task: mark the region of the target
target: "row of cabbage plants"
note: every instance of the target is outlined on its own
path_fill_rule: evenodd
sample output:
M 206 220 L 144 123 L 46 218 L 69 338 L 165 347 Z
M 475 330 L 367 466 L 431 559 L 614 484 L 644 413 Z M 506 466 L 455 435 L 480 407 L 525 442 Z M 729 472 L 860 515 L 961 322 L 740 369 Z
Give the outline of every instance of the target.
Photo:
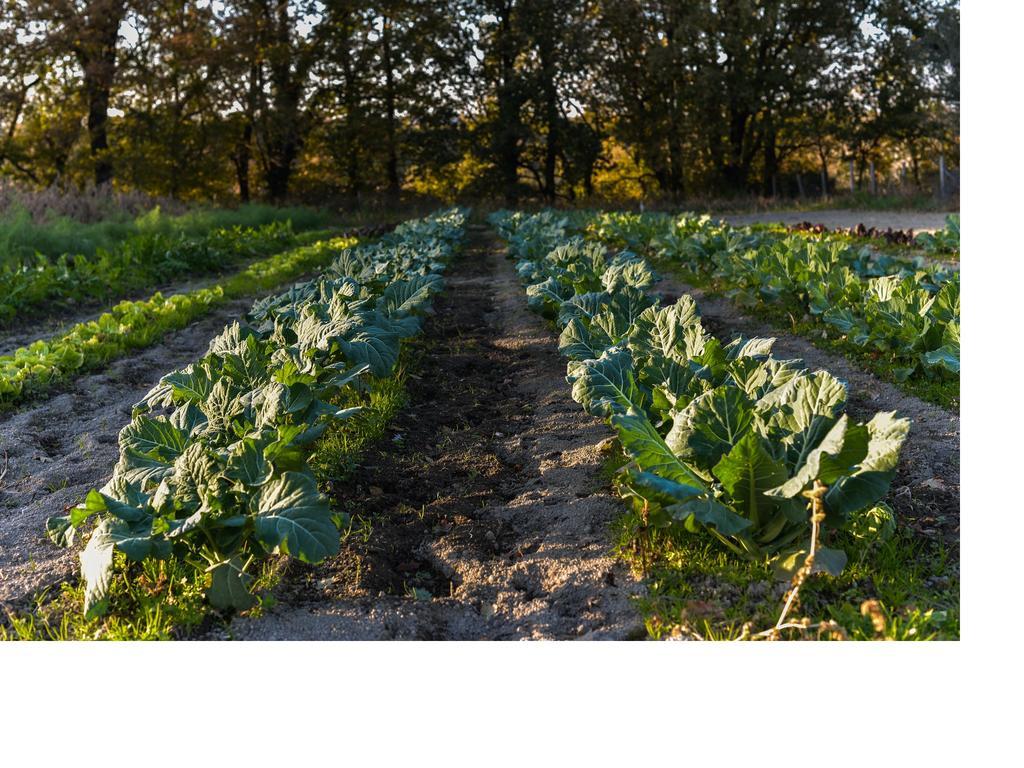
M 918 258 L 898 258 L 827 235 L 811 238 L 800 235 L 784 235 L 765 228 L 736 228 L 705 216 L 652 214 L 605 213 L 592 216 L 586 231 L 613 247 L 624 247 L 678 265 L 723 289 L 738 305 L 748 308 L 770 307 L 813 321 L 821 330 L 884 362 L 896 380 L 958 378 L 960 366 L 960 294 L 959 271 Z
M 531 308 L 561 327 L 559 349 L 568 359 L 568 377 L 573 396 L 587 412 L 609 420 L 630 460 L 619 476 L 618 487 L 651 526 L 675 526 L 712 536 L 735 555 L 771 561 L 788 573 L 805 565 L 813 551 L 813 568 L 838 574 L 846 564 L 847 554 L 838 546 L 820 546 L 811 533 L 821 528 L 824 541 L 840 541 L 831 533 L 840 530 L 856 538 L 891 533 L 895 520 L 884 502 L 910 422 L 891 413 L 880 413 L 864 424 L 845 415 L 846 385 L 824 370 L 809 371 L 800 360 L 780 360 L 770 356 L 774 338 L 737 338 L 725 343 L 705 332 L 693 298 L 686 296 L 667 307 L 648 291 L 659 278 L 646 261 L 627 250 L 609 257 L 603 244 L 567 236 L 565 220 L 548 215 L 533 217 L 499 212 L 490 219 L 509 244 Z M 811 495 L 824 505 L 823 520 L 809 513 Z
M 392 376 L 402 342 L 419 332 L 422 316 L 443 284 L 441 274 L 463 237 L 465 213 L 454 210 L 403 224 L 380 242 L 344 250 L 319 277 L 256 303 L 243 321 L 234 323 L 211 342 L 208 354 L 188 367 L 166 375 L 134 409 L 131 421 L 119 434 L 120 459 L 109 482 L 66 515 L 49 519 L 46 530 L 54 541 L 70 547 L 84 526 L 97 522 L 80 557 L 87 615 L 103 613 L 116 567 L 150 559 L 174 558 L 195 568 L 197 575 L 208 580 L 207 601 L 216 608 L 245 609 L 254 603 L 251 588 L 255 563 L 279 553 L 313 564 L 339 551 L 339 520 L 319 490 L 310 464 L 317 440 L 331 423 L 351 417 L 359 408 L 337 406 L 365 387 L 367 376 Z

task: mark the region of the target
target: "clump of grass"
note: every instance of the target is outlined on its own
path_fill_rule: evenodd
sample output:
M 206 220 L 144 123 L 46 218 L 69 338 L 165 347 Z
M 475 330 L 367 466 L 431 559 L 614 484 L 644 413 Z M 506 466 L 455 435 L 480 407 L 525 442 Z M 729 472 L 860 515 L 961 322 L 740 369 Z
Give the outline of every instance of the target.
M 153 201 L 148 206 L 108 204 L 105 208 L 96 203 L 83 204 L 80 210 L 69 202 L 70 198 L 46 198 L 47 203 L 27 199 L 24 195 L 10 197 L 4 205 L 0 188 L 0 266 L 33 263 L 37 253 L 52 259 L 65 254 L 93 257 L 100 251 L 110 251 L 133 237 L 158 235 L 196 237 L 218 228 L 243 227 L 257 228 L 271 223 L 290 221 L 294 232 L 326 227 L 332 218 L 326 211 L 302 206 L 278 207 L 262 204 L 248 204 L 233 208 L 197 208 L 190 210 Z
M 114 581 L 111 586 L 109 601 L 110 611 L 102 617 L 92 618 L 85 616 L 81 609 L 84 599 L 84 585 L 78 582 L 61 584 L 58 589 L 41 592 L 27 610 L 8 612 L 5 622 L 0 623 L 0 640 L 82 640 L 99 639 L 122 640 L 145 640 L 168 639 L 199 625 L 207 615 L 203 597 L 207 585 L 191 565 L 173 559 L 130 563 L 118 552 Z

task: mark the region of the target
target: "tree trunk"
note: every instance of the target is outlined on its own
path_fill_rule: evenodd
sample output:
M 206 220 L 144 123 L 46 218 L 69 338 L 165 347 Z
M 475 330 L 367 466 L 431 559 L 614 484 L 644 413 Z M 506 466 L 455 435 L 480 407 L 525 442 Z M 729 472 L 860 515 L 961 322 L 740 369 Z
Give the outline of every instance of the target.
M 385 73 L 386 138 L 387 144 L 386 178 L 387 182 L 387 196 L 390 203 L 395 204 L 399 202 L 401 190 L 401 183 L 398 172 L 396 129 L 396 115 L 394 73 L 392 64 L 391 33 L 392 19 L 384 15 L 382 40 L 383 52 L 383 62 Z
M 239 192 L 239 199 L 241 203 L 249 203 L 251 198 L 250 183 L 251 143 L 253 128 L 251 120 L 247 120 L 243 130 L 242 136 L 236 148 L 235 159 L 236 175 Z
M 259 97 L 259 86 L 260 64 L 254 61 L 250 66 L 245 118 L 242 134 L 236 146 L 234 161 L 239 192 L 240 203 L 248 203 L 251 199 L 250 172 L 252 153 L 252 141 L 254 130 L 254 123 Z
M 87 103 L 87 128 L 89 136 L 90 153 L 93 163 L 95 185 L 100 186 L 111 183 L 114 173 L 113 163 L 109 154 L 108 129 L 108 110 L 116 69 L 116 50 L 119 26 L 125 13 L 124 0 L 97 0 L 86 7 L 85 16 L 80 22 L 82 31 L 81 40 L 74 46 L 83 74 L 83 88 Z
M 778 170 L 778 162 L 776 140 L 776 135 L 774 130 L 770 125 L 766 130 L 765 134 L 763 151 L 764 163 L 764 171 L 762 187 L 763 193 L 766 197 L 775 197 L 776 193 L 776 177 Z
M 500 80 L 497 91 L 498 107 L 498 123 L 495 136 L 497 163 L 506 205 L 513 207 L 517 206 L 519 195 L 518 173 L 520 153 L 521 115 L 521 95 L 515 65 L 515 61 L 518 47 L 513 37 L 512 3 L 505 3 L 498 13 L 499 37 L 497 44 L 499 50 Z
M 301 124 L 304 117 L 300 109 L 305 71 L 300 64 L 295 70 L 296 55 L 292 47 L 291 22 L 288 0 L 276 0 L 273 36 L 273 42 L 267 54 L 273 103 L 273 109 L 269 119 L 266 140 L 266 184 L 268 197 L 272 202 L 281 203 L 287 198 L 294 165 L 301 148 L 303 131 Z
M 748 179 L 749 164 L 746 160 L 747 150 L 746 144 L 747 124 L 750 117 L 748 111 L 741 109 L 730 109 L 729 132 L 728 140 L 729 146 L 729 152 L 724 167 L 721 172 L 727 191 L 735 193 L 746 191 Z
M 822 193 L 822 197 L 827 197 L 829 193 L 828 166 L 828 161 L 827 154 L 822 147 L 819 147 L 819 157 L 821 164 L 820 174 L 821 178 Z
M 549 203 L 554 203 L 556 196 L 556 163 L 560 145 L 558 126 L 559 119 L 557 97 L 557 91 L 550 59 L 551 50 L 542 50 L 542 67 L 544 80 L 546 137 L 543 184 L 544 188 L 543 192 Z

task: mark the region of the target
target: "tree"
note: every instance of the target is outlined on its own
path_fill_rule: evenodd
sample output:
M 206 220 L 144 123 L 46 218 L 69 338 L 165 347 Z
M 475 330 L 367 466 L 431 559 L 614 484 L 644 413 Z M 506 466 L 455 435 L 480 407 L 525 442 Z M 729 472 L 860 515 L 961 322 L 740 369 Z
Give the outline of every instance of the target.
M 114 164 L 109 152 L 108 125 L 108 111 L 117 72 L 119 28 L 128 10 L 127 0 L 30 0 L 27 5 L 31 17 L 47 23 L 46 48 L 51 55 L 70 51 L 78 63 L 82 79 L 82 90 L 87 110 L 87 129 L 94 170 L 94 182 L 98 187 L 110 183 L 114 175 Z

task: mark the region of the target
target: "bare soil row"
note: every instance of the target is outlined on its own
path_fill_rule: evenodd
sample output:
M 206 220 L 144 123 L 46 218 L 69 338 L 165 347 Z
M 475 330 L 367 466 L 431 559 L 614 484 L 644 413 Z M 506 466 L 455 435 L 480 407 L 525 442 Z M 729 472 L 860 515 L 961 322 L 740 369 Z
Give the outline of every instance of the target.
M 609 525 L 623 510 L 602 476 L 601 443 L 610 433 L 602 421 L 585 415 L 572 399 L 552 332 L 527 309 L 520 282 L 493 239 L 477 229 L 470 249 L 446 276 L 447 288 L 425 326 L 419 366 L 409 388 L 409 403 L 396 420 L 391 435 L 366 457 L 353 483 L 334 490 L 335 503 L 372 521 L 366 540 L 350 535 L 339 556 L 316 568 L 290 562 L 278 593 L 279 607 L 257 619 L 235 619 L 228 634 L 247 639 L 618 639 L 643 636 L 643 626 L 630 598 L 643 588 L 611 552 Z

